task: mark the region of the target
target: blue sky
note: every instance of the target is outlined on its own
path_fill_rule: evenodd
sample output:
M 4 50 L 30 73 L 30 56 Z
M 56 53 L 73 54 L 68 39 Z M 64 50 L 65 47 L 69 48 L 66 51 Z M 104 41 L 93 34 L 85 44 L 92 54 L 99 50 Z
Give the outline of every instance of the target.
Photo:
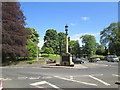
M 70 36 L 72 40 L 79 40 L 80 44 L 81 44 L 80 36 L 87 34 L 91 34 L 95 36 L 97 42 L 99 42 L 100 38 L 100 34 L 99 36 L 100 31 L 101 31 L 110 24 L 118 21 L 118 3 L 116 2 L 55 2 L 21 2 L 21 8 L 23 11 L 23 12 L 27 19 L 26 18 L 26 23 L 27 23 L 26 27 L 35 28 L 35 29 L 40 35 L 40 41 L 39 46 L 41 47 L 43 44 L 43 38 L 45 34 L 46 30 L 50 29 L 54 29 L 58 31 L 56 32 L 65 32 L 65 31 L 64 27 L 67 23 L 69 27 L 69 36 Z

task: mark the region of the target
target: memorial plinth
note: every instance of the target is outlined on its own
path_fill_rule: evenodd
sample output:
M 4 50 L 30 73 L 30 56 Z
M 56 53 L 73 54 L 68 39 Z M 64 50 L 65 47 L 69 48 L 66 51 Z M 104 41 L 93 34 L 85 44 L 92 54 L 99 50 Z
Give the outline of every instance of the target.
M 74 63 L 72 61 L 72 56 L 68 51 L 68 26 L 66 24 L 65 28 L 66 34 L 66 53 L 64 53 L 61 55 L 61 59 L 60 60 L 56 62 L 56 65 L 67 66 L 74 66 Z
M 61 59 L 58 61 L 56 63 L 57 66 L 74 66 L 74 63 L 72 61 L 72 55 L 69 53 L 65 53 L 61 55 Z

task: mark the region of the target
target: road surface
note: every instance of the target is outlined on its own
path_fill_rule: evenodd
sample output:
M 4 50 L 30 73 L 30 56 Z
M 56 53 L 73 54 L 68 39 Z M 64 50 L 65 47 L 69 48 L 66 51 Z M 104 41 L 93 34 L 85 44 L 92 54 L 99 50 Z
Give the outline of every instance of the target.
M 88 68 L 85 68 L 66 69 L 62 68 L 42 68 L 42 65 L 38 65 L 22 66 L 11 66 L 1 67 L 2 69 L 2 76 L 0 79 L 2 80 L 3 84 L 3 88 L 118 88 L 118 85 L 114 83 L 117 81 L 118 81 L 118 76 L 119 78 L 118 71 L 118 63 L 116 62 L 112 62 L 100 61 L 96 63 L 91 63 L 87 62 L 81 65 Z

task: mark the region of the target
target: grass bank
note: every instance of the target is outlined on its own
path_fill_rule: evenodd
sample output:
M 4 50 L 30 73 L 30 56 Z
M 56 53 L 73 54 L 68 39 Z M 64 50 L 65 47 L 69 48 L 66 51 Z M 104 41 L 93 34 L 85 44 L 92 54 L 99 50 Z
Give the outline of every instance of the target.
M 41 57 L 53 59 L 60 59 L 60 55 L 54 54 L 49 54 L 43 53 L 41 56 Z

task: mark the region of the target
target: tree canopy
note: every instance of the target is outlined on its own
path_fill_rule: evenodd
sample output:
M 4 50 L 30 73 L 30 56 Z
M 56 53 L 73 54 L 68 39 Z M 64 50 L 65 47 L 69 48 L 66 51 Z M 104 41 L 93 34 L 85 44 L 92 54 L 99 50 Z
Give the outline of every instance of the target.
M 95 37 L 91 35 L 84 35 L 80 37 L 82 40 L 83 46 L 83 50 L 84 52 L 83 53 L 88 56 L 94 55 L 96 51 L 96 46 L 95 48 L 96 42 Z
M 120 46 L 119 48 L 120 44 L 120 28 L 118 27 L 118 23 L 111 23 L 111 24 L 102 31 L 101 30 L 100 36 L 101 34 L 100 40 L 101 44 L 102 44 L 107 47 L 108 47 L 109 52 L 112 54 L 120 55 Z
M 37 45 L 38 45 L 39 41 L 38 36 L 39 38 L 39 35 L 35 29 L 33 28 L 25 28 L 30 32 L 28 37 L 27 42 L 26 48 L 27 48 L 30 54 L 30 56 L 31 56 L 35 57 L 37 54 L 37 49 L 39 52 L 39 49 Z
M 80 46 L 78 40 L 74 41 L 76 40 L 71 40 L 69 43 L 70 53 L 75 56 L 78 57 L 80 56 Z
M 45 36 L 44 37 L 44 46 L 42 47 L 51 47 L 56 55 L 58 53 L 57 49 L 58 51 L 58 35 L 56 30 L 52 29 L 48 29 L 46 32 Z
M 58 54 L 62 55 L 60 54 L 65 53 L 65 49 L 66 41 L 66 37 L 65 33 L 60 32 L 59 34 L 58 32 L 58 40 L 59 50 L 57 51 L 61 52 Z
M 8 58 L 12 60 L 16 60 L 16 57 L 26 57 L 28 56 L 28 52 L 26 48 L 25 49 L 27 37 L 28 33 L 24 26 L 25 24 L 25 17 L 23 13 L 20 9 L 20 4 L 17 2 L 3 2 L 2 5 L 2 52 L 3 62 L 5 62 Z
M 99 55 L 104 55 L 105 53 L 105 47 L 104 46 L 99 44 L 100 43 L 96 43 L 96 54 Z
M 50 54 L 54 54 L 53 48 L 49 47 L 45 47 L 44 50 L 44 52 L 48 54 L 49 55 Z

